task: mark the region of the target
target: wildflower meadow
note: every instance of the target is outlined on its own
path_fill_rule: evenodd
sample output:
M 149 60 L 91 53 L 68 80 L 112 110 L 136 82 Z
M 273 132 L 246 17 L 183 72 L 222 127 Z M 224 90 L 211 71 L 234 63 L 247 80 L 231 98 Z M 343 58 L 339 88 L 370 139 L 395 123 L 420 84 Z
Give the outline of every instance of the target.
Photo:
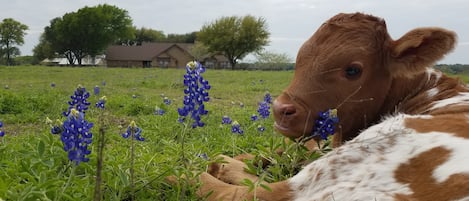
M 195 62 L 182 69 L 143 68 L 65 67 L 24 66 L 0 67 L 0 200 L 204 200 L 196 196 L 197 183 L 189 178 L 196 178 L 220 154 L 233 156 L 244 153 L 250 153 L 267 158 L 272 162 L 271 166 L 263 168 L 254 161 L 248 162 L 249 171 L 260 176 L 264 180 L 270 182 L 286 179 L 297 172 L 306 159 L 313 160 L 322 153 L 310 153 L 300 144 L 286 143 L 281 135 L 274 131 L 271 110 L 272 101 L 288 84 L 293 75 L 293 71 L 231 71 L 207 69 Z M 324 112 L 324 123 L 336 121 L 333 115 Z M 167 182 L 168 176 L 173 176 L 179 181 L 171 184 Z M 281 148 L 289 154 L 278 155 L 275 151 Z M 260 187 L 253 183 L 245 182 L 253 188 Z

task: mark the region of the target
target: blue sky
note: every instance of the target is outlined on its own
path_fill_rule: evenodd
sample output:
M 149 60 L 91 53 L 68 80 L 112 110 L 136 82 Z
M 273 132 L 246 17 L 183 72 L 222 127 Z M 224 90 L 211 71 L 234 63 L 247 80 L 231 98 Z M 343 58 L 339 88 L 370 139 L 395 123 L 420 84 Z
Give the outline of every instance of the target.
M 458 44 L 455 50 L 438 63 L 458 63 L 469 64 L 469 4 L 468 0 L 329 0 L 72 0 L 0 0 L 0 20 L 4 18 L 13 18 L 18 21 L 29 26 L 24 45 L 20 47 L 22 55 L 31 55 L 33 47 L 38 43 L 39 37 L 45 26 L 49 25 L 51 19 L 62 16 L 66 13 L 75 11 L 85 6 L 92 6 L 106 3 L 127 10 L 135 26 L 151 28 L 162 31 L 166 34 L 173 33 L 183 34 L 199 30 L 203 25 L 223 16 L 243 16 L 248 14 L 266 18 L 271 35 L 270 44 L 266 50 L 278 53 L 286 53 L 294 59 L 300 46 L 323 22 L 339 12 L 362 12 L 385 18 L 391 36 L 396 39 L 415 27 L 437 26 L 449 29 L 458 33 Z

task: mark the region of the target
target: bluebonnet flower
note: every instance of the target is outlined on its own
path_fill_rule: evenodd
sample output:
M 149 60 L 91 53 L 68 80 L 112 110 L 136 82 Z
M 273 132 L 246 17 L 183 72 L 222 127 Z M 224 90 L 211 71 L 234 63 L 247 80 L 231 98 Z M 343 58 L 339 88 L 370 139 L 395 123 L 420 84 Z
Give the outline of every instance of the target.
M 193 121 L 192 128 L 201 127 L 205 126 L 201 120 L 201 116 L 209 113 L 205 109 L 204 102 L 210 101 L 209 95 L 207 91 L 211 88 L 208 81 L 201 76 L 205 72 L 205 68 L 198 62 L 189 62 L 186 66 L 186 73 L 184 76 L 184 86 L 186 87 L 184 90 L 185 95 L 183 101 L 184 107 L 178 108 L 179 118 L 179 122 L 184 122 L 188 115 Z
M 130 138 L 128 137 L 133 136 L 134 138 L 135 139 L 139 141 L 144 141 L 144 139 L 141 135 L 142 129 L 138 127 L 137 126 L 135 122 L 136 121 L 132 121 L 127 128 L 126 132 L 122 134 L 122 137 L 126 138 Z
M 269 117 L 270 113 L 270 104 L 272 103 L 272 99 L 271 95 L 267 92 L 264 97 L 264 99 L 263 101 L 259 103 L 259 106 L 257 111 L 261 118 L 262 117 L 264 119 Z
M 68 157 L 70 161 L 74 161 L 77 165 L 81 162 L 88 162 L 90 158 L 86 158 L 86 155 L 89 155 L 92 151 L 88 150 L 88 146 L 92 141 L 92 134 L 89 130 L 93 127 L 93 123 L 87 122 L 84 118 L 84 113 L 72 107 L 66 120 L 63 123 L 63 130 L 61 134 L 61 140 L 63 143 L 65 152 L 68 152 Z
M 155 108 L 154 114 L 157 115 L 164 115 L 165 114 L 165 110 L 157 106 Z
M 50 85 L 53 89 L 56 85 L 53 81 Z
M 100 91 L 100 89 L 98 85 L 95 85 L 94 90 L 93 88 L 94 95 L 99 95 Z
M 258 116 L 256 114 L 252 114 L 250 118 L 252 122 L 253 121 L 257 121 L 258 120 Z
M 169 98 L 165 96 L 163 99 L 164 104 L 169 105 L 173 102 L 169 99 Z
M 235 120 L 232 124 L 232 128 L 231 129 L 232 133 L 236 134 L 240 134 L 243 135 L 244 133 L 244 132 L 241 128 L 239 123 L 236 121 Z
M 257 130 L 260 132 L 264 132 L 265 131 L 265 127 L 262 125 L 258 125 Z
M 201 154 L 197 154 L 197 156 L 205 160 L 209 160 L 209 158 L 207 154 L 205 153 L 199 153 Z
M 62 133 L 63 129 L 63 123 L 59 120 L 57 118 L 57 123 L 55 124 L 53 124 L 53 121 L 48 117 L 46 117 L 46 124 L 48 124 L 51 128 L 51 133 L 54 134 L 58 134 Z
M 270 93 L 267 92 L 264 97 L 264 102 L 271 104 L 272 102 L 272 98 L 270 94 Z
M 73 107 L 74 108 L 80 112 L 86 113 L 85 112 L 90 104 L 87 100 L 87 97 L 88 99 L 90 95 L 89 92 L 87 92 L 85 88 L 80 85 L 79 85 L 74 93 L 75 94 L 71 96 L 72 101 L 68 101 L 69 107 L 67 112 L 64 112 L 64 116 L 69 116 L 70 111 Z
M 5 133 L 3 129 L 3 123 L 4 122 L 0 121 L 0 137 L 2 137 L 6 134 Z
M 269 117 L 270 113 L 270 107 L 269 103 L 268 103 L 264 101 L 262 102 L 260 102 L 259 105 L 257 112 L 259 113 L 260 117 L 264 118 L 264 119 Z
M 95 105 L 96 107 L 101 109 L 105 109 L 105 104 L 107 100 L 106 96 L 102 96 Z
M 320 136 L 321 138 L 325 140 L 329 135 L 333 135 L 335 131 L 335 129 L 334 125 L 339 122 L 339 119 L 337 115 L 337 109 L 329 109 L 328 111 L 322 112 L 319 113 L 319 117 L 315 122 L 311 136 L 314 137 Z
M 232 122 L 232 120 L 229 116 L 225 115 L 222 117 L 222 124 L 231 124 Z

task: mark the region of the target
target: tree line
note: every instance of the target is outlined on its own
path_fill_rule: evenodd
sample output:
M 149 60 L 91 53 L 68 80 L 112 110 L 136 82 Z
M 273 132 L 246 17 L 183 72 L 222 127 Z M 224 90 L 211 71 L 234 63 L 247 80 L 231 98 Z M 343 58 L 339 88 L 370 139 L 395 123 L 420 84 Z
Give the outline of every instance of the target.
M 37 63 L 46 58 L 65 57 L 71 65 L 81 65 L 83 57 L 88 56 L 93 57 L 103 53 L 109 45 L 140 45 L 147 42 L 195 43 L 194 48 L 191 50 L 196 59 L 212 54 L 221 54 L 227 57 L 231 64 L 232 68 L 247 55 L 255 52 L 262 61 L 272 57 L 275 53 L 262 51 L 264 46 L 268 45 L 270 36 L 266 20 L 262 17 L 256 17 L 249 15 L 240 17 L 234 16 L 222 17 L 202 26 L 200 30 L 184 34 L 165 34 L 161 31 L 143 27 L 139 28 L 135 27 L 127 11 L 112 5 L 105 4 L 92 7 L 85 7 L 73 12 L 67 13 L 51 20 L 49 25 L 45 27 L 38 44 L 34 48 L 32 57 L 22 58 Z M 9 65 L 13 64 L 13 58 L 21 54 L 16 46 L 24 44 L 23 38 L 28 27 L 8 17 L 0 25 L 0 63 Z M 280 54 L 276 56 L 286 59 L 282 63 L 291 63 L 291 59 Z M 271 58 L 270 63 L 276 60 Z

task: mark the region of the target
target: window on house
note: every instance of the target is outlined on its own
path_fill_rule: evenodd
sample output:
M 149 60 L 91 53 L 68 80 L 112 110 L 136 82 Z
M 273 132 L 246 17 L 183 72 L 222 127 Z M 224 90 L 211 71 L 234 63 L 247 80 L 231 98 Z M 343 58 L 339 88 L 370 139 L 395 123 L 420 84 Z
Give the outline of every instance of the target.
M 159 67 L 168 67 L 170 62 L 170 59 L 168 58 L 158 58 L 157 61 Z
M 213 61 L 207 60 L 206 62 L 205 60 L 205 65 L 203 65 L 207 68 L 214 68 L 215 66 L 215 62 Z
M 143 61 L 143 67 L 151 67 L 151 61 Z
M 223 68 L 230 68 L 230 63 L 225 61 L 221 62 L 220 63 L 220 67 Z

